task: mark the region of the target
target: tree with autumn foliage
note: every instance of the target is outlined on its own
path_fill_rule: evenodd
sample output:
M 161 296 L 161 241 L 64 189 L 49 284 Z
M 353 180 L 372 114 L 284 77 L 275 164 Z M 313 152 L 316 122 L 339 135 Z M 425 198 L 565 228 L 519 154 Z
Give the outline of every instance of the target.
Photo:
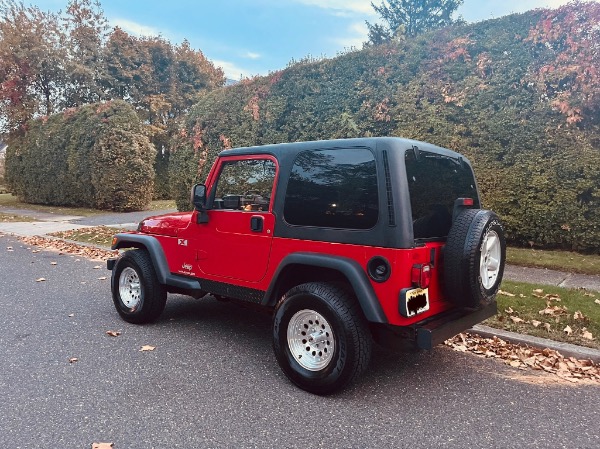
M 384 24 L 373 24 L 366 22 L 369 29 L 369 42 L 373 44 L 380 44 L 393 38 L 400 34 L 412 37 L 430 30 L 447 26 L 457 22 L 451 16 L 463 2 L 463 0 L 383 0 L 379 6 L 371 3 L 372 7 L 380 16 Z
M 539 23 L 530 30 L 527 40 L 533 44 L 537 63 L 531 78 L 543 93 L 546 100 L 567 117 L 567 123 L 574 124 L 591 120 L 600 123 L 600 52 L 598 47 L 600 40 L 600 7 L 597 3 L 576 1 L 553 11 L 547 12 Z
M 134 105 L 140 117 L 148 126 L 148 131 L 157 151 L 157 157 L 155 168 L 158 176 L 156 185 L 157 197 L 166 198 L 170 195 L 168 175 L 169 154 L 168 143 L 175 131 L 177 119 L 187 112 L 203 92 L 207 92 L 223 85 L 224 77 L 222 70 L 218 69 L 199 51 L 192 49 L 188 41 L 184 40 L 180 45 L 173 45 L 165 39 L 158 37 L 137 38 L 128 34 L 119 28 L 115 28 L 108 38 L 104 54 L 108 75 L 104 86 L 112 98 L 122 98 Z
M 145 126 L 144 132 L 149 136 L 157 151 L 155 167 L 158 176 L 155 185 L 157 197 L 165 198 L 169 196 L 167 172 L 169 156 L 167 143 L 176 128 L 174 122 L 198 100 L 200 95 L 224 84 L 224 74 L 198 50 L 193 49 L 187 40 L 176 46 L 161 37 L 135 37 L 116 27 L 111 32 L 99 0 L 70 0 L 63 15 L 44 12 L 33 6 L 28 7 L 16 0 L 0 0 L 0 133 L 18 134 L 26 132 L 28 121 L 68 109 L 99 102 L 121 99 L 132 105 Z
M 67 55 L 63 45 L 64 37 L 59 18 L 56 14 L 41 11 L 36 6 L 26 7 L 21 3 L 10 0 L 1 0 L 0 5 L 0 13 L 2 17 L 0 21 L 0 120 L 1 132 L 18 129 L 35 115 L 48 115 L 63 107 L 64 88 L 67 78 L 64 63 Z
M 70 0 L 66 9 L 66 14 L 63 19 L 65 33 L 63 37 L 65 46 L 68 52 L 68 57 L 65 63 L 68 80 L 65 90 L 65 107 L 76 107 L 108 99 L 102 87 L 103 81 L 107 76 L 105 64 L 102 55 L 105 42 L 110 27 L 98 0 Z

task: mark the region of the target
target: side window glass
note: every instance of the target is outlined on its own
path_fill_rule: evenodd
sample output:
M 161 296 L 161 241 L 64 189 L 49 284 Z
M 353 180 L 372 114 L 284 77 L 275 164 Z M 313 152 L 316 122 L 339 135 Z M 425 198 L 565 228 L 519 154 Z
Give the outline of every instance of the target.
M 356 148 L 354 149 L 317 150 L 304 151 L 297 156 L 292 169 L 285 197 L 284 217 L 287 222 L 294 225 L 350 229 L 370 229 L 376 225 L 378 218 L 378 194 L 376 166 L 374 156 L 367 148 Z
M 451 226 L 454 201 L 458 198 L 474 198 L 475 208 L 480 208 L 472 170 L 467 166 L 463 166 L 456 160 L 437 153 L 421 151 L 418 161 L 411 149 L 405 153 L 406 172 L 412 209 L 414 237 L 423 239 L 428 238 L 440 238 L 448 236 Z
M 257 212 L 268 211 L 276 170 L 276 165 L 272 160 L 264 159 L 257 160 L 239 160 L 224 162 L 216 186 L 215 198 L 213 204 L 214 209 L 253 211 Z

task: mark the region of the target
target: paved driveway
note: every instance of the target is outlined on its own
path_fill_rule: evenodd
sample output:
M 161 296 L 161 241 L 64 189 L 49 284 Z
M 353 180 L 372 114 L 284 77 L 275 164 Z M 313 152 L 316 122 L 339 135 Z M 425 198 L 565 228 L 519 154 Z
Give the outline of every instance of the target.
M 600 387 L 587 385 L 575 386 L 556 383 L 554 378 L 510 368 L 500 363 L 440 347 L 430 353 L 403 355 L 376 350 L 368 374 L 355 387 L 331 397 L 317 397 L 293 387 L 280 372 L 271 349 L 269 315 L 214 300 L 193 300 L 172 294 L 164 314 L 155 325 L 137 326 L 120 321 L 111 303 L 108 280 L 97 279 L 110 274 L 96 262 L 46 251 L 34 253 L 13 237 L 0 237 L 0 391 L 0 446 L 8 448 L 90 448 L 92 442 L 114 442 L 115 448 L 290 447 L 525 448 L 600 448 Z M 108 329 L 123 332 L 118 338 L 105 335 Z M 142 345 L 156 346 L 155 351 L 139 352 Z

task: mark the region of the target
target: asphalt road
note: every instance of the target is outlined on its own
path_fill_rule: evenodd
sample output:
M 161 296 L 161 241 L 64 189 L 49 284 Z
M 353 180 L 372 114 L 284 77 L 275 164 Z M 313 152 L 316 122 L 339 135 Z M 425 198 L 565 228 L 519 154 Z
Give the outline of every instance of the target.
M 482 359 L 440 347 L 430 353 L 405 355 L 376 350 L 368 373 L 357 385 L 332 397 L 317 397 L 293 387 L 279 370 L 270 345 L 270 316 L 229 303 L 172 296 L 161 319 L 155 325 L 135 326 L 121 321 L 113 308 L 108 279 L 109 273 L 97 262 L 46 251 L 34 253 L 13 237 L 0 238 L 0 448 L 90 448 L 93 442 L 113 442 L 115 449 L 136 448 L 266 447 L 481 448 L 600 448 L 600 387 L 588 385 L 573 386 L 557 383 L 554 378 L 531 371 L 518 371 L 493 360 Z M 153 352 L 139 352 L 142 345 L 157 346 Z M 108 329 L 123 332 L 116 338 L 105 335 Z

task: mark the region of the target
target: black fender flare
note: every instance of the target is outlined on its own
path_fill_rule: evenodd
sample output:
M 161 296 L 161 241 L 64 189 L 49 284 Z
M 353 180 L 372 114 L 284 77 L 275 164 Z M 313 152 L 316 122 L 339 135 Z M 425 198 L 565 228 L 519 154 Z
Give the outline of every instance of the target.
M 115 235 L 111 249 L 138 248 L 143 248 L 148 251 L 159 282 L 163 284 L 185 289 L 194 290 L 201 290 L 201 286 L 198 280 L 190 279 L 180 276 L 171 274 L 167 260 L 160 242 L 154 236 L 136 234 L 120 233 Z
M 349 282 L 365 316 L 367 321 L 375 323 L 388 323 L 387 318 L 375 293 L 364 269 L 355 260 L 345 257 L 306 252 L 300 252 L 287 255 L 278 266 L 263 300 L 263 305 L 275 305 L 278 299 L 275 296 L 281 274 L 286 267 L 292 265 L 301 265 L 335 270 L 342 274 Z

